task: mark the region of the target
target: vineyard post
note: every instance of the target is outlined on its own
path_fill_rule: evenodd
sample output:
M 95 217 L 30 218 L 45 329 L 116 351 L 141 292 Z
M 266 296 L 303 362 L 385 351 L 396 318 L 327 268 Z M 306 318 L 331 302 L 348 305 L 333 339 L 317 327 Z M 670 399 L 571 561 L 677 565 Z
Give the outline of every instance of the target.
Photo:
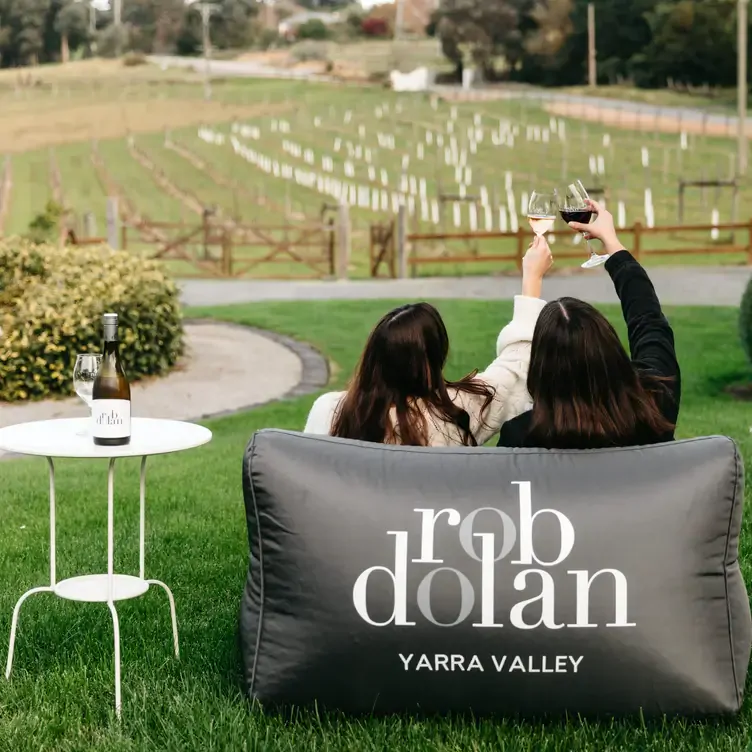
M 118 250 L 120 245 L 119 226 L 119 216 L 118 197 L 112 196 L 107 198 L 106 209 L 107 235 L 108 244 L 113 250 Z
M 83 233 L 86 238 L 95 238 L 97 233 L 95 216 L 91 210 L 88 210 L 84 213 L 83 218 L 84 231 Z
M 407 215 L 406 206 L 400 204 L 397 219 L 397 245 L 398 277 L 405 280 L 408 276 L 408 260 L 407 237 Z
M 349 207 L 347 203 L 343 202 L 338 206 L 338 226 L 337 230 L 338 242 L 338 255 L 336 268 L 338 280 L 346 280 L 348 277 L 348 271 L 351 254 L 351 227 Z
M 233 277 L 233 240 L 231 231 L 225 227 L 223 231 L 221 242 L 222 262 L 222 272 L 225 277 Z

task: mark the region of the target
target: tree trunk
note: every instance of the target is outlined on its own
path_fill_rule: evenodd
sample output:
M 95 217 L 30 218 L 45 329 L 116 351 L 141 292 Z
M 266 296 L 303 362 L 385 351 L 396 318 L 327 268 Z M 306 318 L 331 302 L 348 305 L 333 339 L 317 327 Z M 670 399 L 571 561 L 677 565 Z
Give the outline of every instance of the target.
M 68 36 L 65 32 L 61 36 L 61 62 L 64 64 L 69 62 L 70 58 L 70 54 Z

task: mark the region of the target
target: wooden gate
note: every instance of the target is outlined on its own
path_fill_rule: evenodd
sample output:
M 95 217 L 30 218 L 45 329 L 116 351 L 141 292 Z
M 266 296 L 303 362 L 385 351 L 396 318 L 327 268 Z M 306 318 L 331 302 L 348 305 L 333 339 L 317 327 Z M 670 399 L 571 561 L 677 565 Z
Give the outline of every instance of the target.
M 381 265 L 386 264 L 390 278 L 396 278 L 395 229 L 395 221 L 374 224 L 370 225 L 370 242 L 369 246 L 370 272 L 372 277 L 378 277 Z
M 334 276 L 335 226 L 316 223 L 292 223 L 276 226 L 241 225 L 217 222 L 207 216 L 200 225 L 151 222 L 134 223 L 123 227 L 123 246 L 146 251 L 152 257 L 167 262 L 175 275 L 184 277 L 209 276 L 231 278 L 243 277 L 292 279 L 297 278 L 324 278 Z

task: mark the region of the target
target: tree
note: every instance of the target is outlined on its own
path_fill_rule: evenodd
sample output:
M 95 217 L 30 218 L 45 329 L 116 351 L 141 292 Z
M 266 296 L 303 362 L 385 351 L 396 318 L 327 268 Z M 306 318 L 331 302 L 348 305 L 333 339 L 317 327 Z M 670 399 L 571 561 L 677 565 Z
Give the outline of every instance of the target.
M 572 30 L 555 52 L 537 49 L 532 55 L 529 50 L 524 59 L 520 76 L 523 80 L 550 85 L 577 85 L 585 82 L 587 77 L 588 33 L 587 25 L 588 3 L 593 2 L 595 9 L 598 56 L 598 76 L 601 83 L 614 83 L 631 75 L 631 59 L 645 50 L 651 39 L 651 30 L 646 15 L 654 9 L 659 0 L 631 0 L 627 2 L 611 0 L 572 0 L 572 8 L 567 26 Z M 561 5 L 549 1 L 534 6 L 527 17 L 533 28 L 528 34 L 528 41 L 535 46 L 534 40 L 537 32 L 551 30 L 555 21 L 547 18 L 547 11 L 561 19 Z
M 509 57 L 515 58 L 515 49 L 519 44 L 519 3 L 512 0 L 441 0 L 437 15 L 437 33 L 440 38 L 444 55 L 454 63 L 460 76 L 468 58 L 481 70 L 488 81 L 496 78 L 495 57 L 504 56 L 509 64 Z
M 652 38 L 644 53 L 635 55 L 630 64 L 637 84 L 645 86 L 665 86 L 669 79 L 696 85 L 709 84 L 730 86 L 736 83 L 737 48 L 736 39 L 736 2 L 732 0 L 718 0 L 700 4 L 686 0 L 662 2 L 651 12 L 646 15 Z
M 145 53 L 158 52 L 163 53 L 172 51 L 182 28 L 186 11 L 183 0 L 129 0 L 123 4 L 122 18 L 128 34 L 127 48 Z
M 254 0 L 221 0 L 219 11 L 212 19 L 212 41 L 219 49 L 241 49 L 250 45 L 253 41 L 255 35 L 254 30 L 254 20 L 258 12 L 258 3 Z
M 189 12 L 184 15 L 182 24 L 178 34 L 175 40 L 175 52 L 179 55 L 192 56 L 200 54 L 203 41 L 202 38 L 202 23 L 200 14 L 193 12 Z
M 573 29 L 571 18 L 573 7 L 572 0 L 539 0 L 528 15 L 533 24 L 533 28 L 525 40 L 525 51 L 529 54 L 540 58 L 543 64 L 555 64 L 556 56 L 565 44 Z
M 0 58 L 4 67 L 34 64 L 45 59 L 44 31 L 47 16 L 50 6 L 49 0 L 0 0 Z
M 88 24 L 89 8 L 82 3 L 70 1 L 57 12 L 54 21 L 54 29 L 60 38 L 60 58 L 63 63 L 68 62 L 71 49 L 76 49 L 89 41 Z

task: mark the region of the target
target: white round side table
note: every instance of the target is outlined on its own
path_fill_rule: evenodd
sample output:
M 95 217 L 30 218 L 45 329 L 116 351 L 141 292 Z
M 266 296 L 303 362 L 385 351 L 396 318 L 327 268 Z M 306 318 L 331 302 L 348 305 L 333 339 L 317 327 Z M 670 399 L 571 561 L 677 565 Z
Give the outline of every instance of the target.
M 208 443 L 212 437 L 211 431 L 204 427 L 181 421 L 133 418 L 131 442 L 126 446 L 106 447 L 94 445 L 90 432 L 90 421 L 85 418 L 42 421 L 15 425 L 0 429 L 0 449 L 14 453 L 47 457 L 50 485 L 50 585 L 30 589 L 19 598 L 13 613 L 8 656 L 5 675 L 9 680 L 12 668 L 17 627 L 20 609 L 26 599 L 35 593 L 50 592 L 67 600 L 107 603 L 113 619 L 115 664 L 115 705 L 117 717 L 121 716 L 120 651 L 119 622 L 115 602 L 143 595 L 151 585 L 157 585 L 166 591 L 170 606 L 175 654 L 179 656 L 178 631 L 173 593 L 164 582 L 145 578 L 145 471 L 147 456 L 183 451 Z M 56 581 L 56 516 L 54 458 L 96 458 L 109 460 L 108 477 L 108 549 L 107 574 L 89 574 Z M 141 456 L 140 481 L 140 536 L 139 576 L 113 573 L 114 545 L 114 469 L 116 458 Z

